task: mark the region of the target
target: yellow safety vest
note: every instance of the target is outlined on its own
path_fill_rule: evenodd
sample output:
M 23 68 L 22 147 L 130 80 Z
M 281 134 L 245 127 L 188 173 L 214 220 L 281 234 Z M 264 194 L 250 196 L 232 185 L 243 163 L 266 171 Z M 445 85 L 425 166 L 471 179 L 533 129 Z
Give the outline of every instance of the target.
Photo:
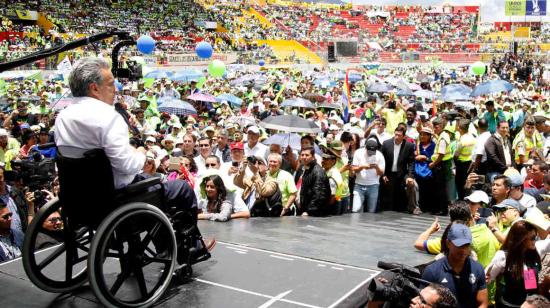
M 435 161 L 439 155 L 438 151 L 440 144 L 441 140 L 444 140 L 446 143 L 445 153 L 443 157 L 442 161 L 446 161 L 451 160 L 453 156 L 451 152 L 451 145 L 450 138 L 447 132 L 443 131 L 437 138 L 436 147 L 433 155 L 432 156 L 432 161 Z
M 534 149 L 543 149 L 543 144 L 541 135 L 536 130 L 533 134 L 529 139 L 525 134 L 524 130 L 523 130 L 515 137 L 512 145 L 515 153 L 514 158 L 516 163 L 519 164 L 520 162 L 519 157 L 520 159 L 519 151 L 516 149 L 522 144 L 525 148 L 525 161 L 529 159 L 529 153 Z
M 342 197 L 343 193 L 343 181 L 342 176 L 339 171 L 335 165 L 328 171 L 327 172 L 327 176 L 328 178 L 332 178 L 336 183 L 336 193 L 335 197 L 336 201 L 340 201 Z
M 471 161 L 471 159 L 476 140 L 473 136 L 467 133 L 460 137 L 460 141 L 459 142 L 461 146 L 461 150 L 459 154 L 458 159 L 460 162 L 464 162 Z

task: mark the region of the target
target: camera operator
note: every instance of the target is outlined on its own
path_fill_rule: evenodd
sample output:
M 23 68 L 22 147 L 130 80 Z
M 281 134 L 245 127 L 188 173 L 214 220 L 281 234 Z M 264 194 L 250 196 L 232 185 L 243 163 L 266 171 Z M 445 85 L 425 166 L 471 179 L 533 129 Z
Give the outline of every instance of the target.
M 422 275 L 422 279 L 434 283 L 439 283 L 446 287 L 448 287 L 460 302 L 459 307 L 488 307 L 489 302 L 484 270 L 482 265 L 470 258 L 472 235 L 468 227 L 463 224 L 457 223 L 453 223 L 450 227 L 448 232 L 446 241 L 442 247 L 442 251 L 445 255 L 444 257 L 427 266 Z

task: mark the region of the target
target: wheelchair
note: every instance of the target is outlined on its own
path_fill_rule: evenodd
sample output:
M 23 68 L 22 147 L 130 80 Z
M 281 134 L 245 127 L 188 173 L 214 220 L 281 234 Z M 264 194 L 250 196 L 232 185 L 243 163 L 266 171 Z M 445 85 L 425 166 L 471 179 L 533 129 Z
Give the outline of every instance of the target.
M 22 254 L 24 269 L 31 282 L 41 289 L 52 293 L 64 293 L 74 291 L 87 282 L 100 302 L 107 307 L 148 307 L 159 299 L 168 288 L 173 277 L 185 280 L 191 276 L 193 264 L 209 259 L 210 255 L 196 225 L 197 213 L 169 208 L 164 201 L 164 192 L 159 178 L 152 178 L 115 190 L 110 162 L 103 150 L 89 150 L 79 159 L 63 157 L 59 153 L 56 160 L 60 185 L 59 198 L 50 201 L 39 210 L 26 232 Z M 54 243 L 50 247 L 37 251 L 45 238 Z M 50 221 L 57 221 L 57 228 L 52 229 Z

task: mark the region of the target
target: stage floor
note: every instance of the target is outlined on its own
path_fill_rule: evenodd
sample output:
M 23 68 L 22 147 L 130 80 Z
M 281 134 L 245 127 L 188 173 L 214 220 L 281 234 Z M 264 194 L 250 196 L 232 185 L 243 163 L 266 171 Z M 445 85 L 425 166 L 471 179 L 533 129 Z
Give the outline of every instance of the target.
M 433 222 L 434 216 L 428 215 L 415 216 L 392 212 L 385 212 L 381 214 L 355 214 L 322 218 L 307 217 L 259 218 L 221 223 L 201 221 L 199 226 L 204 236 L 216 238 L 218 242 L 210 260 L 194 266 L 193 279 L 185 284 L 173 284 L 156 307 L 163 307 L 317 307 L 356 307 L 365 302 L 365 291 L 369 280 L 379 272 L 375 265 L 379 260 L 415 265 L 428 262 L 433 257 L 414 250 L 413 243 L 416 237 Z M 30 283 L 23 270 L 20 259 L 0 265 L 0 307 L 99 307 L 97 301 L 87 284 L 74 293 L 61 295 L 44 292 Z M 443 230 L 449 218 L 440 217 Z

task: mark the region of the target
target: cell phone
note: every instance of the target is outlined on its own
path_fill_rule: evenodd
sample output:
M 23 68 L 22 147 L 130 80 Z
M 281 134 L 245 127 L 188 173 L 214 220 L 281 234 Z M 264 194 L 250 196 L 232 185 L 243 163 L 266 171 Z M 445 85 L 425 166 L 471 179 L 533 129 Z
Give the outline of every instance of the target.
M 485 184 L 486 180 L 486 179 L 485 175 L 478 175 L 478 179 L 476 180 L 475 184 Z
M 234 161 L 233 163 L 232 161 L 232 166 L 234 167 L 238 167 L 239 166 L 239 162 Z
M 488 208 L 478 208 L 478 212 L 480 215 L 480 217 L 484 217 L 485 218 L 490 217 L 493 213 L 492 209 Z

